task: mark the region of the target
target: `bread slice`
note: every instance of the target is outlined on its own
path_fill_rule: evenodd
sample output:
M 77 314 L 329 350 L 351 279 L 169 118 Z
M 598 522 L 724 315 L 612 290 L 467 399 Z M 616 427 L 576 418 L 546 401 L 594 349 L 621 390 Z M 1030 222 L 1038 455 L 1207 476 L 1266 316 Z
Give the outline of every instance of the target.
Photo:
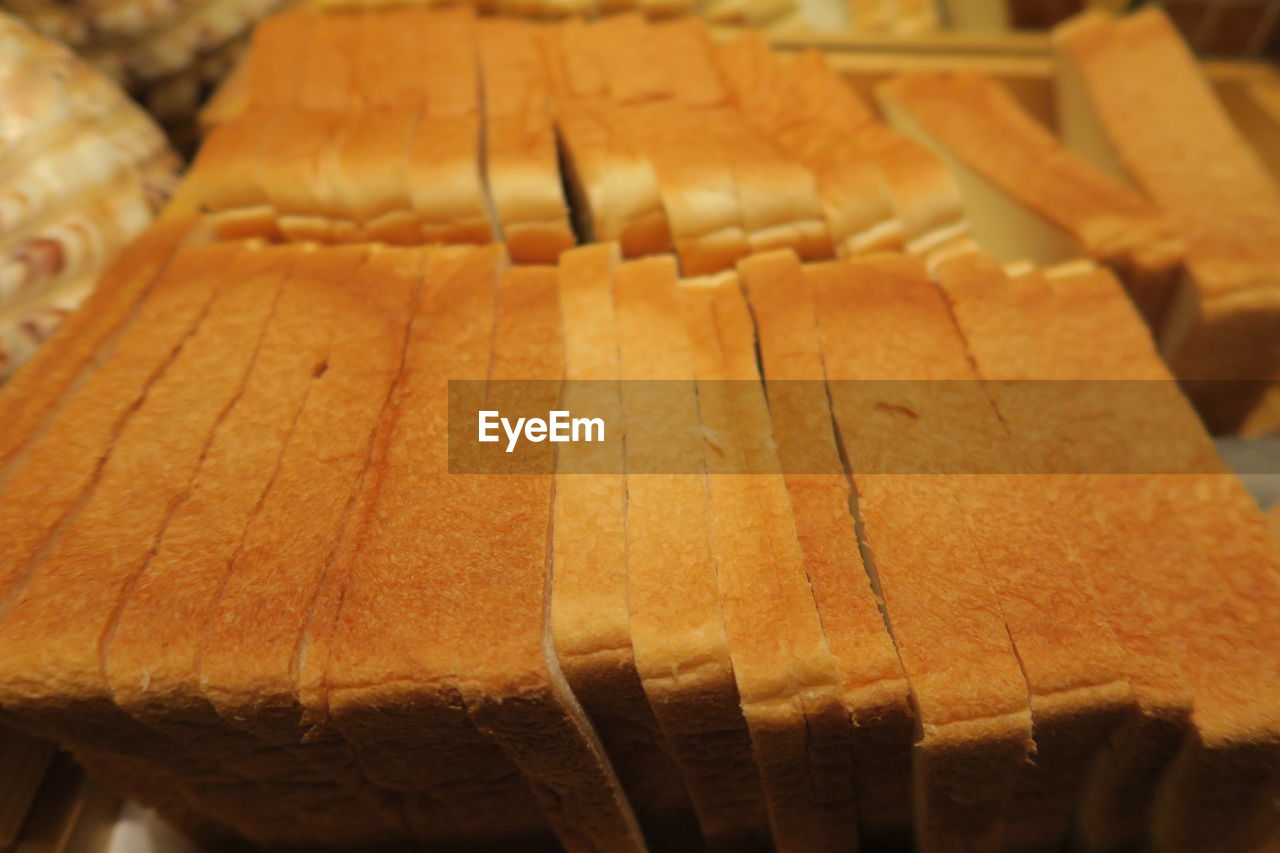
M 136 318 L 175 250 L 195 223 L 190 215 L 175 215 L 157 221 L 108 265 L 96 288 L 79 311 L 71 315 L 19 373 L 9 379 L 0 392 L 0 418 L 7 426 L 0 434 L 0 491 L 18 464 L 24 448 L 49 425 L 73 392 L 113 353 L 123 333 Z
M 911 254 L 926 255 L 966 238 L 969 228 L 958 186 L 945 165 L 924 146 L 882 124 L 848 84 L 829 65 L 823 53 L 815 49 L 805 49 L 784 67 L 787 84 L 798 97 L 856 142 L 880 167 L 885 177 L 907 249 Z
M 916 840 L 923 849 L 996 848 L 1000 842 L 1002 820 L 1017 779 L 1032 748 L 1028 686 L 1018 663 L 1001 607 L 952 477 L 927 472 L 942 469 L 950 449 L 937 432 L 932 440 L 910 425 L 937 420 L 953 427 L 978 425 L 946 395 L 938 395 L 936 380 L 962 379 L 971 374 L 954 344 L 938 334 L 938 299 L 918 260 L 882 255 L 860 260 L 810 266 L 804 271 L 819 327 L 825 371 L 843 451 L 856 489 L 856 509 L 874 587 L 883 596 L 890 628 L 911 688 L 919 726 L 913 769 Z M 906 478 L 892 471 L 923 472 Z
M 1224 849 L 1248 849 L 1275 831 L 1275 812 L 1268 800 L 1276 789 L 1276 629 L 1265 615 L 1277 606 L 1276 547 L 1255 504 L 1234 474 L 1229 473 L 1157 356 L 1140 319 L 1114 279 L 1106 271 L 1075 266 L 1050 271 L 1039 281 L 1013 281 L 1021 306 L 1036 323 L 1050 311 L 1056 319 L 1052 337 L 1045 337 L 1059 374 L 1120 391 L 1100 400 L 1125 435 L 1147 435 L 1144 441 L 1107 440 L 1084 446 L 1095 469 L 1178 473 L 1144 476 L 1146 488 L 1137 504 L 1149 508 L 1148 524 L 1172 517 L 1182 523 L 1176 529 L 1152 528 L 1159 541 L 1182 543 L 1189 552 L 1182 560 L 1186 581 L 1170 588 L 1169 607 L 1176 616 L 1182 666 L 1195 693 L 1195 737 L 1188 741 L 1164 779 L 1155 803 L 1151 840 L 1158 849 L 1191 850 L 1222 843 Z M 1129 833 L 1118 840 L 1126 842 L 1143 829 L 1131 803 L 1120 816 L 1113 814 L 1117 804 L 1092 799 L 1083 817 L 1108 816 Z M 1109 343 L 1086 357 L 1075 348 L 1080 335 Z M 1124 387 L 1141 390 L 1138 400 L 1125 397 Z
M 706 457 L 712 549 L 731 661 L 766 799 L 775 844 L 781 851 L 832 848 L 852 843 L 856 833 L 850 742 L 851 722 L 839 699 L 835 662 L 822 631 L 777 456 L 755 359 L 754 332 L 735 274 L 682 283 L 681 301 L 694 357 Z
M 790 157 L 801 164 L 815 179 L 830 238 L 839 256 L 901 247 L 901 229 L 894 216 L 887 185 L 877 165 L 850 139 L 844 138 L 821 114 L 804 106 L 782 76 L 780 64 L 761 35 L 746 35 L 717 48 L 717 61 L 738 110 Z M 823 258 L 825 253 L 810 250 L 809 257 Z
M 7 609 L 48 548 L 54 543 L 67 515 L 75 510 L 83 492 L 96 481 L 96 472 L 130 413 L 168 364 L 204 314 L 218 286 L 212 271 L 224 267 L 241 250 L 240 244 L 223 244 L 187 253 L 169 269 L 127 330 L 122 333 L 100 368 L 87 377 L 57 411 L 32 444 L 10 458 L 9 482 L 0 503 L 0 526 L 7 544 L 0 567 L 0 610 Z M 83 452 L 67 458 L 67 446 L 83 447 Z M 53 482 L 40 471 L 58 470 L 60 476 Z
M 554 263 L 560 252 L 575 245 L 559 178 L 554 126 L 550 114 L 548 81 L 533 26 L 525 22 L 491 19 L 479 26 L 479 46 L 485 96 L 484 164 L 487 190 L 511 258 L 519 263 Z
M 338 137 L 333 154 L 335 165 L 332 187 L 339 202 L 330 218 L 352 222 L 353 235 L 369 241 L 403 245 L 421 244 L 423 234 L 419 214 L 414 210 L 408 179 L 410 142 L 421 115 L 416 109 L 393 108 L 363 111 L 347 119 L 344 132 Z
M 1004 261 L 1024 259 L 1042 265 L 1065 261 L 1083 254 L 1113 268 L 1127 284 L 1134 299 L 1153 328 L 1161 328 L 1181 276 L 1182 241 L 1169 221 L 1138 193 L 1072 153 L 1022 109 L 1007 90 L 991 78 L 973 72 L 951 75 L 917 73 L 898 76 L 876 88 L 889 123 L 933 150 L 962 185 L 974 238 L 988 251 Z
M 622 130 L 624 120 L 619 114 L 620 107 L 602 99 L 565 99 L 556 105 L 556 121 L 566 169 L 566 179 L 573 196 L 573 210 L 578 233 L 588 242 L 617 242 L 627 258 L 670 251 L 672 247 L 671 231 L 659 192 L 658 178 L 649 159 Z
M 186 181 L 179 191 L 181 197 L 209 214 L 210 223 L 220 239 L 239 239 L 257 237 L 272 240 L 281 238 L 276 212 L 262 182 L 258 177 L 261 172 L 259 158 L 277 123 L 283 119 L 282 113 L 274 109 L 270 111 L 248 110 L 239 117 L 216 127 L 202 145 Z
M 566 682 L 555 657 L 546 584 L 552 545 L 547 534 L 553 515 L 554 468 L 546 467 L 547 474 L 532 474 L 516 479 L 499 475 L 488 479 L 472 507 L 485 514 L 475 537 L 475 558 L 492 560 L 497 578 L 480 578 L 470 571 L 461 579 L 459 593 L 472 604 L 473 619 L 504 628 L 493 641 L 482 646 L 461 642 L 456 663 L 462 693 L 472 719 L 499 742 L 528 777 L 561 841 L 570 849 L 640 850 L 644 845 L 636 821 L 593 729 Z M 500 279 L 486 407 L 499 411 L 549 411 L 558 402 L 564 370 L 564 352 L 556 273 L 551 268 L 511 268 Z M 548 443 L 535 454 L 550 464 L 553 449 Z
M 670 95 L 676 100 L 693 107 L 710 107 L 726 105 L 730 97 L 715 61 L 714 49 L 706 25 L 696 16 L 654 22 L 648 29 L 648 38 L 655 46 L 658 61 L 670 69 L 680 69 L 670 79 Z
M 859 734 L 853 745 L 853 768 L 860 838 L 869 847 L 908 843 L 911 831 L 911 752 L 915 725 L 907 681 L 862 562 L 853 518 L 849 511 L 850 487 L 842 469 L 827 399 L 817 325 L 798 259 L 787 251 L 754 256 L 739 263 L 739 271 L 754 314 L 772 426 L 807 573 L 829 648 L 835 659 L 843 702 Z
M 303 70 L 296 101 L 285 104 L 310 111 L 343 112 L 358 109 L 359 95 L 356 86 L 355 55 L 351 49 L 350 36 L 360 21 L 360 13 L 335 12 L 322 14 L 311 13 L 314 19 L 306 29 L 306 38 L 300 58 Z
M 294 253 L 271 272 L 281 288 L 274 315 L 244 389 L 214 435 L 190 494 L 176 507 L 145 569 L 138 575 L 104 640 L 103 665 L 116 704 L 145 725 L 248 780 L 262 781 L 259 761 L 243 759 L 246 737 L 227 728 L 199 688 L 200 640 L 245 528 L 271 482 L 309 392 L 323 375 L 335 322 L 333 300 L 324 292 L 354 274 L 367 255 L 365 248 Z M 254 785 L 245 785 L 250 797 L 257 791 Z M 242 804 L 240 811 L 259 811 Z
M 668 257 L 628 262 L 618 267 L 614 279 L 623 415 L 627 422 L 627 574 L 631 637 L 637 666 L 651 706 L 690 792 L 707 845 L 714 849 L 741 849 L 768 844 L 768 817 L 733 672 L 717 584 L 705 479 L 672 471 L 701 472 L 704 464 L 694 380 L 693 354 L 680 314 L 674 262 Z
M 833 256 L 832 242 L 824 216 L 814 175 L 803 166 L 790 160 L 762 133 L 752 126 L 737 112 L 729 108 L 704 111 L 710 128 L 719 138 L 731 165 L 750 249 L 754 253 L 789 247 L 805 259 L 827 259 Z
M 332 217 L 337 195 L 333 186 L 333 161 L 339 133 L 346 125 L 346 117 L 340 112 L 296 109 L 287 111 L 275 124 L 258 150 L 256 174 L 261 188 L 274 211 L 280 231 L 287 240 L 298 241 L 335 242 L 339 234 L 339 222 Z
M 607 84 L 609 97 L 616 103 L 629 104 L 670 99 L 675 91 L 673 69 L 668 65 L 670 58 L 663 55 L 661 42 L 652 36 L 652 28 L 640 12 L 628 12 L 599 19 L 589 24 L 589 34 L 595 41 L 594 52 Z
M 1071 622 L 1096 630 L 1103 641 L 1113 632 L 1123 652 L 1106 661 L 1130 686 L 1139 714 L 1128 717 L 1118 737 L 1112 737 L 1094 774 L 1094 788 L 1106 787 L 1123 801 L 1114 807 L 1143 809 L 1156 779 L 1180 742 L 1191 714 L 1192 696 L 1174 640 L 1179 629 L 1169 610 L 1152 599 L 1152 590 L 1179 587 L 1179 558 L 1155 556 L 1170 548 L 1134 523 L 1135 487 L 1142 487 L 1133 477 L 1088 476 L 1089 466 L 1069 458 L 1076 431 L 1067 426 L 1082 419 L 1081 395 L 1055 384 L 1055 364 L 1019 309 L 1010 285 L 994 259 L 978 254 L 948 260 L 934 274 L 949 303 L 972 360 L 1031 477 L 1026 478 L 1052 509 L 1055 524 L 1073 553 L 1077 612 L 1074 618 L 1054 617 L 1055 625 Z M 1100 684 L 1084 708 L 1085 691 L 1053 704 L 1059 721 L 1036 716 L 1036 762 L 1025 772 L 1006 830 L 1006 844 L 1014 849 L 1040 849 L 1063 843 L 1089 761 L 1127 706 L 1127 690 L 1107 690 Z M 1073 704 L 1080 708 L 1073 720 L 1062 715 Z M 1057 602 L 1071 601 L 1066 593 Z
M 428 114 L 434 117 L 447 117 L 477 114 L 480 110 L 480 83 L 477 27 L 474 12 L 468 5 L 447 9 L 414 10 L 416 20 L 405 23 L 418 40 L 411 43 L 406 57 L 410 79 L 425 88 L 425 98 Z M 396 25 L 390 16 L 383 16 L 388 28 Z
M 682 273 L 686 275 L 700 275 L 727 269 L 750 251 L 744 226 L 744 217 L 733 170 L 712 126 L 716 120 L 714 113 L 667 101 L 653 101 L 618 111 L 627 139 L 646 154 L 654 170 Z
M 236 399 L 274 305 L 277 289 L 255 274 L 261 262 L 257 253 L 245 252 L 227 269 L 234 282 L 213 298 L 203 318 L 147 390 L 145 398 L 119 430 L 88 488 L 31 565 L 26 579 L 11 597 L 0 630 L 12 672 L 0 674 L 5 711 L 82 749 L 114 753 L 160 765 L 151 772 L 166 780 L 175 772 L 179 780 L 223 778 L 215 763 L 191 755 L 183 743 L 157 737 L 114 706 L 102 667 L 102 643 L 117 610 L 166 525 L 173 505 L 182 501 L 205 454 L 211 433 Z M 59 591 L 74 585 L 75 628 L 57 622 L 71 610 Z M 92 382 L 80 393 L 91 394 Z
M 451 593 L 437 594 L 432 574 L 452 545 L 451 531 L 459 529 L 420 499 L 423 477 L 442 506 L 462 507 L 472 498 L 470 479 L 448 477 L 447 379 L 473 380 L 487 377 L 491 346 L 495 286 L 506 257 L 501 248 L 437 250 L 429 255 L 421 298 L 415 310 L 403 376 L 375 446 L 374 470 L 383 473 L 365 481 L 366 492 L 352 510 L 351 531 L 339 549 L 318 600 L 319 623 L 335 589 L 340 595 L 328 630 L 313 630 L 300 656 L 299 686 L 309 722 L 337 730 L 355 749 L 360 765 L 376 785 L 404 793 L 415 838 L 433 843 L 458 843 L 469 837 L 494 840 L 550 836 L 550 831 L 527 783 L 505 752 L 472 723 L 458 690 L 452 651 L 448 644 L 400 641 L 396 631 L 413 631 L 418 618 L 434 623 L 433 637 L 460 632 L 465 613 L 456 608 Z M 411 574 L 391 559 L 399 551 L 418 554 L 421 573 Z M 377 614 L 390 611 L 406 613 L 405 623 L 387 623 Z M 388 572 L 399 579 L 388 585 Z
M 609 434 L 603 444 L 566 444 L 558 453 L 553 530 L 550 619 L 556 653 L 567 680 L 595 726 L 652 845 L 689 847 L 699 836 L 688 793 L 663 740 L 642 687 L 631 642 L 626 569 L 626 489 L 616 324 L 612 285 L 619 247 L 606 244 L 580 247 L 562 256 L 559 271 L 559 293 L 564 325 L 567 385 L 560 406 L 567 411 L 603 417 Z
M 1280 506 L 1273 506 L 1267 512 L 1267 518 L 1273 534 L 1277 539 L 1280 539 Z
M 482 167 L 482 117 L 466 113 L 452 116 L 420 117 L 413 130 L 409 145 L 407 183 L 415 213 L 420 217 L 421 242 L 481 244 L 493 242 L 496 223 L 486 198 Z
M 318 16 L 304 11 L 293 10 L 271 15 L 254 28 L 247 54 L 243 64 L 244 71 L 240 84 L 245 93 L 246 107 L 255 106 L 271 109 L 300 105 L 302 91 L 309 69 L 303 55 L 311 39 L 312 29 Z M 226 97 L 223 85 L 217 97 L 221 101 Z
M 1159 337 L 1161 349 L 1179 380 L 1207 380 L 1187 387 L 1213 430 L 1232 430 L 1251 408 L 1262 388 L 1261 383 L 1231 380 L 1271 380 L 1280 372 L 1280 298 L 1276 270 L 1280 268 L 1280 191 L 1225 112 L 1174 27 L 1160 10 L 1151 9 L 1117 20 L 1099 12 L 1080 16 L 1055 29 L 1053 42 L 1061 91 L 1059 123 L 1067 146 L 1106 168 L 1126 174 L 1167 213 L 1185 241 L 1190 284 L 1178 295 Z M 1173 154 L 1165 141 L 1174 138 L 1185 140 Z

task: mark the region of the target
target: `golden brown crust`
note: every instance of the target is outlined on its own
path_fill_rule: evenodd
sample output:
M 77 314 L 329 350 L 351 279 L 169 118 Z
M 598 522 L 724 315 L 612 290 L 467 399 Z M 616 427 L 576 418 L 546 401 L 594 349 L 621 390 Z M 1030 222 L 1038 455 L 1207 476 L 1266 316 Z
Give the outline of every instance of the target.
M 1119 20 L 1093 13 L 1067 23 L 1055 33 L 1054 48 L 1063 73 L 1078 79 L 1104 138 L 1099 141 L 1143 190 L 1166 211 L 1184 238 L 1190 278 L 1161 335 L 1161 347 L 1179 378 L 1223 381 L 1188 388 L 1214 430 L 1234 430 L 1262 389 L 1258 384 L 1233 385 L 1225 380 L 1270 380 L 1280 369 L 1280 301 L 1276 270 L 1280 268 L 1280 191 L 1222 107 L 1178 33 L 1162 11 L 1153 7 Z M 1174 152 L 1165 143 L 1172 137 L 1186 140 Z

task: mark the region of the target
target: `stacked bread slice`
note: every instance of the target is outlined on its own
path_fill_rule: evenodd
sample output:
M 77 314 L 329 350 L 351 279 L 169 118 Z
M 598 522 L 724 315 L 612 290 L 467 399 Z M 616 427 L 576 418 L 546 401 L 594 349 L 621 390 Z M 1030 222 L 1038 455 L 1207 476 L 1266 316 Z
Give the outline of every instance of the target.
M 103 778 L 210 842 L 240 836 L 266 848 L 425 846 L 626 849 L 872 849 L 914 841 L 922 849 L 1051 850 L 1072 836 L 1087 849 L 1112 850 L 1148 837 L 1160 850 L 1253 849 L 1276 837 L 1280 548 L 1160 363 L 1139 316 L 1109 272 L 1083 263 L 1008 278 L 994 259 L 977 253 L 925 262 L 899 253 L 805 265 L 791 249 L 758 254 L 719 276 L 681 279 L 671 256 L 624 260 L 616 243 L 571 249 L 556 266 L 511 266 L 502 246 L 409 247 L 229 241 L 194 246 L 198 218 L 172 212 L 119 259 L 92 302 L 0 395 L 0 582 L 0 708 L 6 721 L 60 741 Z M 600 414 L 611 443 L 529 443 L 516 454 L 484 454 L 468 412 L 546 413 L 559 408 Z
M 514 262 L 547 263 L 578 242 L 618 242 L 626 258 L 674 251 L 686 276 L 724 271 L 749 254 L 789 248 L 810 261 L 905 247 L 917 254 L 970 245 L 956 189 L 941 162 L 921 146 L 879 124 L 838 75 L 810 55 L 785 64 L 756 36 L 716 48 L 701 22 L 688 18 L 649 23 L 639 12 L 543 25 L 508 19 L 475 20 L 469 10 L 408 8 L 359 12 L 288 12 L 263 22 L 247 58 L 205 113 L 212 129 L 185 188 L 187 202 L 205 210 L 221 238 L 303 239 L 335 244 L 370 240 L 402 245 L 504 242 Z
M 1133 181 L 1166 212 L 1185 241 L 1188 280 L 1175 297 L 1159 337 L 1162 352 L 1216 430 L 1237 427 L 1265 385 L 1280 374 L 1280 193 L 1265 167 L 1236 129 L 1168 18 L 1155 8 L 1117 20 L 1099 11 L 1075 18 L 1055 30 L 1054 43 L 1058 71 L 1059 121 L 1066 145 L 1104 169 Z

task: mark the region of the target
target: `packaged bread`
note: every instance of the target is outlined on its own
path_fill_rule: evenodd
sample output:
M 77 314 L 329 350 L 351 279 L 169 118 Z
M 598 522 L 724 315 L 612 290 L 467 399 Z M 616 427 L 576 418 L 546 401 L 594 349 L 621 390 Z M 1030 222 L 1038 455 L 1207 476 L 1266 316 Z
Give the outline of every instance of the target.
M 890 124 L 935 151 L 961 185 L 973 237 L 987 251 L 1006 261 L 1024 259 L 1043 266 L 1085 255 L 1113 268 L 1129 288 L 1132 296 L 1153 328 L 1161 328 L 1181 276 L 1181 239 L 1167 218 L 1134 190 L 1067 150 L 1051 133 L 1029 116 L 997 81 L 975 72 L 952 75 L 913 73 L 896 77 L 878 87 L 876 92 Z
M 1233 430 L 1280 367 L 1280 294 L 1275 273 L 1280 264 L 1280 191 L 1220 104 L 1177 31 L 1161 10 L 1147 9 L 1119 20 L 1096 10 L 1060 25 L 1053 38 L 1059 84 L 1059 126 L 1068 147 L 1114 174 L 1128 177 L 1165 211 L 1184 239 L 1189 280 L 1176 296 L 1159 336 L 1161 351 L 1213 430 Z

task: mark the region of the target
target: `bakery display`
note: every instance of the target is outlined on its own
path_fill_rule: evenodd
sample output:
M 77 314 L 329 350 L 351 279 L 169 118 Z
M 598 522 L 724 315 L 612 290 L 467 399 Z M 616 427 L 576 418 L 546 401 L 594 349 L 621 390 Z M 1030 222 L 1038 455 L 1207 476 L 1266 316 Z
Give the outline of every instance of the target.
M 205 849 L 773 850 L 1264 851 L 1280 839 L 1280 541 L 1217 449 L 1155 341 L 1183 322 L 1197 279 L 1195 232 L 1160 193 L 1072 154 L 1011 90 L 980 74 L 911 73 L 880 81 L 876 106 L 820 51 L 777 52 L 755 33 L 721 38 L 667 4 L 539 24 L 456 6 L 342 4 L 281 12 L 255 30 L 248 53 L 202 116 L 210 134 L 169 207 L 111 260 L 86 301 L 0 393 L 0 723 L 58 743 L 97 781 L 150 808 Z M 114 192 L 94 202 L 126 222 Z

